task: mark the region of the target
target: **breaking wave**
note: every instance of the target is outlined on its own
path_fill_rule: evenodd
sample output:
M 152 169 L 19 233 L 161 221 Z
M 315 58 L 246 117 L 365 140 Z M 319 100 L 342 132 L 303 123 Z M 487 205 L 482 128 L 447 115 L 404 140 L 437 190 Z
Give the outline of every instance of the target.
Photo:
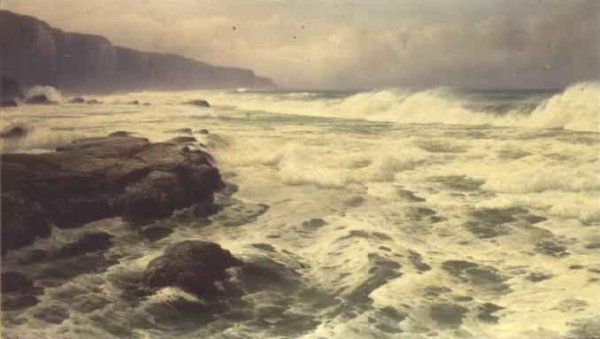
M 562 128 L 570 130 L 600 132 L 600 82 L 575 84 L 558 93 L 528 92 L 486 92 L 477 94 L 464 92 L 447 88 L 437 88 L 418 91 L 410 91 L 398 89 L 375 90 L 347 95 L 332 94 L 328 96 L 291 93 L 273 93 L 269 94 L 253 92 L 243 93 L 225 93 L 213 94 L 210 100 L 218 104 L 235 102 L 238 109 L 303 115 L 393 122 L 403 124 L 442 124 L 507 126 L 537 128 Z M 244 94 L 244 99 L 234 99 L 230 96 Z

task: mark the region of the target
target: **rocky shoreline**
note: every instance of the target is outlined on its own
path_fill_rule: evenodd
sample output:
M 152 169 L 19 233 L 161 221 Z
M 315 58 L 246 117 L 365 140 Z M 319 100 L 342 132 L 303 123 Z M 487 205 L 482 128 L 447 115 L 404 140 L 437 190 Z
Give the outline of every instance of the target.
M 148 139 L 134 136 L 127 132 L 115 132 L 106 137 L 81 139 L 57 148 L 56 152 L 40 154 L 3 154 L 1 163 L 2 185 L 2 255 L 49 237 L 55 229 L 74 229 L 96 220 L 119 217 L 127 224 L 139 228 L 158 219 L 172 216 L 175 211 L 186 208 L 196 218 L 206 217 L 217 212 L 214 194 L 226 187 L 210 154 L 192 137 L 178 137 L 165 142 L 152 143 Z M 165 286 L 172 286 L 208 299 L 217 292 L 214 283 L 226 278 L 225 269 L 234 266 L 240 266 L 241 262 L 216 243 L 189 240 L 169 246 L 163 255 L 150 262 L 136 288 L 150 293 Z M 48 253 L 34 249 L 18 263 L 25 265 L 49 259 L 74 262 L 73 266 L 62 267 L 58 275 L 63 278 L 82 270 L 92 272 L 105 269 L 119 261 L 93 255 L 111 246 L 113 236 L 102 231 L 83 234 L 76 240 Z M 6 311 L 27 308 L 37 304 L 37 295 L 43 294 L 43 289 L 35 285 L 34 278 L 22 273 L 13 260 L 9 266 L 4 263 L 2 273 L 2 306 Z M 146 230 L 148 238 L 160 237 L 160 228 Z M 81 261 L 85 267 L 78 267 Z M 81 260 L 89 257 L 91 261 Z

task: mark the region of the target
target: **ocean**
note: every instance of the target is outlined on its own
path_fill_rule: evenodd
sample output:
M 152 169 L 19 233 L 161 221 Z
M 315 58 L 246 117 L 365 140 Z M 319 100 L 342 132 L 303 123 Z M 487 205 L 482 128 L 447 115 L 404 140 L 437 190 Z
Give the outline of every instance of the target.
M 223 209 L 206 220 L 179 214 L 153 223 L 172 231 L 168 236 L 152 242 L 118 218 L 102 220 L 71 230 L 54 229 L 51 237 L 3 256 L 3 267 L 17 265 L 45 288 L 38 305 L 24 310 L 3 312 L 4 335 L 8 338 L 553 338 L 600 338 L 600 83 L 580 83 L 557 91 L 470 91 L 445 88 L 422 90 L 388 89 L 357 92 L 220 90 L 216 91 L 147 92 L 94 96 L 103 103 L 94 105 L 71 104 L 52 88 L 36 88 L 61 103 L 54 105 L 29 105 L 2 109 L 2 127 L 23 126 L 30 131 L 25 138 L 2 141 L 3 152 L 47 152 L 71 140 L 125 130 L 158 142 L 180 135 L 194 135 L 214 157 L 224 179 L 236 193 L 230 198 L 217 198 Z M 149 297 L 138 297 L 132 284 L 150 260 L 161 254 L 167 245 L 189 239 L 213 240 L 256 268 L 251 273 L 232 270 L 218 301 L 204 301 L 177 289 L 166 288 Z M 102 230 L 113 235 L 113 246 L 101 255 L 97 270 L 85 263 L 42 262 L 23 266 L 23 258 L 33 250 L 60 246 L 91 230 Z M 68 310 L 68 318 L 60 323 L 51 323 L 38 310 L 52 306 Z M 206 99 L 211 105 L 210 109 L 182 104 L 193 99 Z

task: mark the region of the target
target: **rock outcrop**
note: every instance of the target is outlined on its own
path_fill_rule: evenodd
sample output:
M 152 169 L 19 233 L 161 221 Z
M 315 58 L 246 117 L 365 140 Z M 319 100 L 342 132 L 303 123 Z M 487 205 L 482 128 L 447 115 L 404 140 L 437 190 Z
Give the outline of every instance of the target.
M 215 283 L 227 279 L 226 270 L 231 267 L 240 266 L 242 263 L 219 245 L 211 242 L 197 241 L 185 241 L 171 245 L 166 249 L 163 255 L 152 260 L 148 265 L 144 273 L 144 282 L 149 288 L 176 287 L 198 296 L 206 298 L 214 297 L 219 292 Z
M 253 71 L 237 68 L 219 67 L 176 55 L 144 52 L 122 47 L 115 46 L 108 40 L 101 36 L 64 32 L 32 17 L 20 15 L 7 11 L 0 10 L 0 67 L 6 76 L 16 80 L 26 87 L 36 85 L 50 85 L 71 92 L 92 92 L 127 91 L 147 89 L 165 90 L 170 89 L 259 87 L 274 87 L 273 82 L 267 78 L 256 76 Z
M 120 216 L 133 223 L 141 223 L 157 218 L 170 216 L 174 210 L 195 205 L 202 211 L 213 211 L 213 193 L 223 187 L 223 183 L 210 155 L 199 149 L 194 149 L 193 138 L 160 143 L 151 143 L 145 138 L 134 137 L 122 132 L 108 137 L 92 138 L 77 140 L 68 145 L 57 148 L 57 152 L 42 154 L 4 154 L 1 161 L 2 237 L 2 252 L 30 244 L 38 237 L 46 237 L 51 233 L 51 224 L 61 228 L 73 228 L 98 219 Z

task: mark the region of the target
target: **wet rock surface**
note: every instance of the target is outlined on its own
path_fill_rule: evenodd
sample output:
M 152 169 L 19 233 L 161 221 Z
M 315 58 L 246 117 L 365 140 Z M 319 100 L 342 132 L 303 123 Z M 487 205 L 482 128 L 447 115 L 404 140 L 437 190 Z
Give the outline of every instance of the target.
M 185 241 L 171 245 L 166 249 L 163 255 L 151 261 L 144 272 L 144 284 L 150 288 L 175 287 L 198 296 L 207 298 L 214 297 L 218 290 L 215 283 L 227 278 L 226 270 L 231 267 L 238 266 L 242 264 L 239 260 L 233 257 L 230 252 L 222 248 L 215 243 L 200 241 Z
M 210 104 L 205 100 L 199 99 L 197 100 L 193 100 L 186 102 L 186 104 L 198 107 L 209 108 L 210 106 Z
M 212 205 L 214 192 L 224 185 L 209 153 L 189 147 L 192 139 L 185 143 L 177 142 L 150 143 L 146 138 L 131 137 L 121 132 L 108 137 L 81 139 L 57 148 L 57 152 L 42 154 L 3 154 L 2 159 L 2 252 L 31 244 L 38 237 L 48 237 L 53 223 L 60 228 L 73 228 L 98 219 L 120 216 L 133 223 L 141 223 L 157 218 L 170 216 L 174 210 L 195 205 Z M 199 210 L 210 212 L 212 208 L 203 208 Z

